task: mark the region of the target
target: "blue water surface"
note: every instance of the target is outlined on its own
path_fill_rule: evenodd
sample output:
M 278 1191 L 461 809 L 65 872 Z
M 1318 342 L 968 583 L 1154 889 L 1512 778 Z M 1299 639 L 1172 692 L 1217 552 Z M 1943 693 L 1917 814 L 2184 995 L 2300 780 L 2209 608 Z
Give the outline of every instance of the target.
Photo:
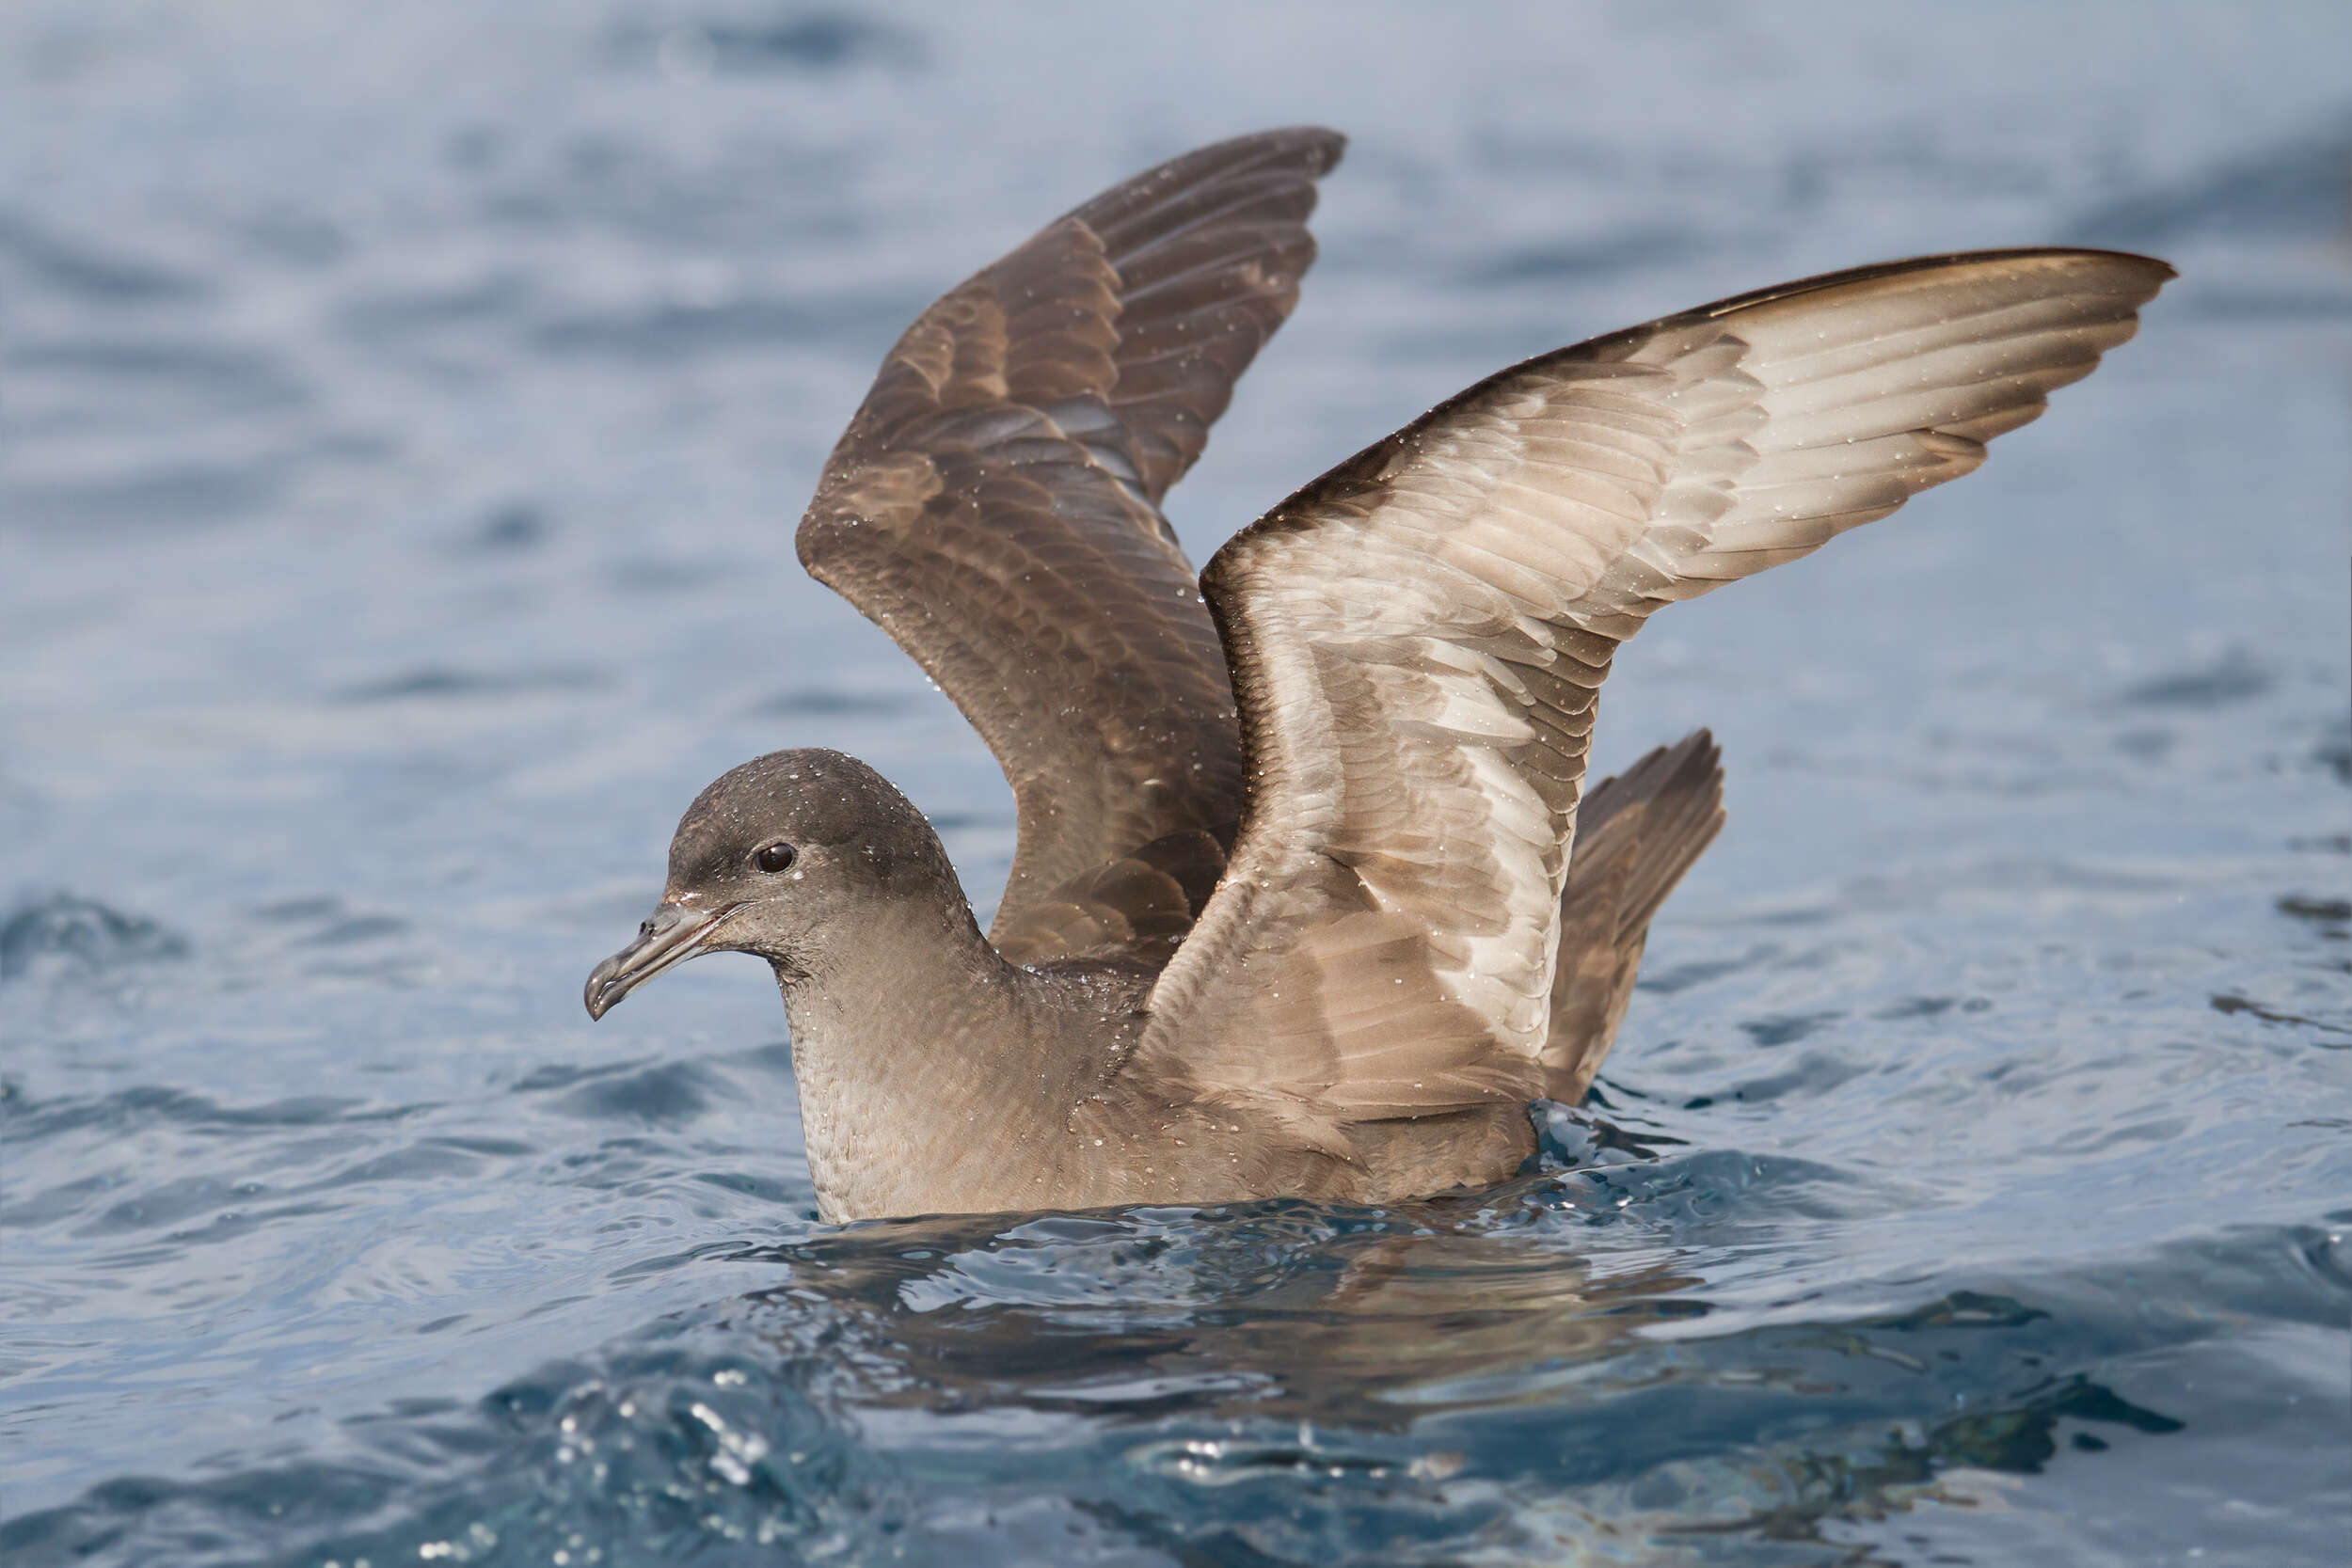
M 2352 18 L 2342 6 L 1584 4 L 809 8 L 762 0 L 261 5 L 19 0 L 0 10 L 0 1560 L 41 1564 L 1119 1563 L 2337 1564 L 2352 1528 L 2352 833 L 2345 498 L 2352 490 Z M 2149 249 L 2183 270 L 2134 341 L 1967 481 L 1788 569 L 1663 615 L 1622 657 L 1603 714 L 1604 768 L 1707 722 L 1726 752 L 1730 827 L 1665 910 L 1625 1034 L 1590 1106 L 1550 1115 L 1547 1167 L 1497 1191 L 1378 1212 L 1299 1204 L 818 1226 L 775 992 L 752 959 L 697 963 L 591 1026 L 578 987 L 656 895 L 670 824 L 709 777 L 766 749 L 823 743 L 873 760 L 931 814 L 983 905 L 1011 853 L 1010 798 L 963 722 L 883 637 L 798 571 L 788 538 L 819 464 L 892 337 L 935 293 L 1103 183 L 1207 139 L 1302 119 L 1354 134 L 1316 222 L 1325 258 L 1173 507 L 1196 557 L 1313 472 L 1508 359 L 1769 281 L 1906 253 L 2054 241 Z

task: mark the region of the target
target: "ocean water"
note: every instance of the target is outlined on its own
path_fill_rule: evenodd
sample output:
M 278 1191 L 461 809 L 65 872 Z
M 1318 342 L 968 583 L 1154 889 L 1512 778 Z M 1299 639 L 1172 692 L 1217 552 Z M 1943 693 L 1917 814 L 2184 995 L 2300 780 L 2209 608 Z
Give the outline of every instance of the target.
M 2352 1531 L 2352 784 L 2346 562 L 2352 443 L 2352 19 L 2342 7 L 1721 5 L 802 7 L 754 0 L 356 5 L 19 0 L 0 11 L 0 1561 L 43 1564 L 1123 1563 L 2336 1564 Z M 2137 340 L 1969 478 L 1802 562 L 1663 615 L 1622 657 L 1602 712 L 1605 768 L 1707 722 L 1724 745 L 1731 823 L 1660 920 L 1643 989 L 1592 1103 L 1549 1118 L 1546 1167 L 1499 1190 L 1376 1212 L 1296 1204 L 818 1226 L 773 987 L 749 958 L 693 964 L 592 1026 L 578 987 L 654 897 L 676 812 L 724 767 L 780 745 L 831 744 L 873 760 L 933 816 L 983 906 L 1010 858 L 1010 799 L 962 721 L 881 634 L 798 571 L 788 538 L 819 464 L 891 338 L 935 293 L 1100 185 L 1198 142 L 1308 119 L 1356 136 L 1316 219 L 1325 257 L 1173 509 L 1196 558 L 1311 474 L 1507 359 L 1779 278 L 1912 252 L 2058 241 L 2152 250 L 2182 269 Z

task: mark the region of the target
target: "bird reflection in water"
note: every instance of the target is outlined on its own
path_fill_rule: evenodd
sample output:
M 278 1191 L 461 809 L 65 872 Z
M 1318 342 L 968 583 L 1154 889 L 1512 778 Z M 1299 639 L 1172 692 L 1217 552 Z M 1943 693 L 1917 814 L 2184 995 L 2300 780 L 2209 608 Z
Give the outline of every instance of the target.
M 1047 1454 L 1088 1475 L 1072 1502 L 1120 1531 L 1174 1543 L 1198 1536 L 1204 1487 L 1241 1541 L 1273 1530 L 1295 1551 L 1371 1508 L 1502 1544 L 1639 1542 L 1641 1561 L 1707 1560 L 1723 1536 L 1813 1541 L 1827 1522 L 1878 1520 L 1923 1502 L 1991 1507 L 2009 1477 L 2037 1473 L 2061 1451 L 2100 1452 L 2098 1428 L 2160 1435 L 2181 1425 L 2080 1374 L 2047 1375 L 2084 1327 L 2010 1298 L 1959 1291 L 1910 1311 L 1824 1328 L 1740 1307 L 1720 1314 L 1706 1274 L 1727 1255 L 1680 1246 L 1640 1212 L 1653 1192 L 1686 1180 L 1632 1163 L 1532 1174 L 1486 1192 L 1368 1210 L 1298 1202 L 873 1222 L 781 1247 L 728 1254 L 787 1267 L 790 1281 L 747 1298 L 741 1327 L 771 1326 L 771 1343 L 828 1390 L 818 1402 L 913 1469 L 954 1462 L 960 1486 L 1031 1474 Z M 1530 1442 L 1512 1444 L 1512 1409 L 1528 1411 Z M 1955 1399 L 1993 1384 L 2001 1397 Z

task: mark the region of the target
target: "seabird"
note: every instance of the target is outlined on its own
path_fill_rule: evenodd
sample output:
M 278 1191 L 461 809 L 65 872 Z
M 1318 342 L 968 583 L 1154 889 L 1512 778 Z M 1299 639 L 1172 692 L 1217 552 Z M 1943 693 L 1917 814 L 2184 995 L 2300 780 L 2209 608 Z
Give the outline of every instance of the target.
M 797 536 L 803 564 L 889 632 L 969 717 L 1002 766 L 1017 800 L 1018 853 L 985 937 L 933 829 L 895 787 L 861 762 L 822 749 L 778 752 L 726 772 L 684 813 L 654 916 L 587 983 L 592 1016 L 686 958 L 728 949 L 767 958 L 783 991 L 811 1168 L 823 1219 L 1295 1196 L 1375 1204 L 1506 1178 L 1534 1148 L 1531 1100 L 1581 1098 L 1623 1018 L 1652 914 L 1723 823 L 1718 752 L 1704 730 L 1584 790 L 1595 701 L 1617 648 L 1659 608 L 1798 557 L 1982 462 L 1987 440 L 2037 418 L 2050 390 L 2087 375 L 2173 272 L 2154 259 L 2088 249 L 2023 249 L 1915 258 L 1783 284 L 1543 355 L 1496 372 L 1310 483 L 1225 545 L 1197 579 L 1160 509 L 1254 356 L 1289 313 L 1315 249 L 1305 223 L 1344 139 L 1311 126 L 1236 138 L 1165 163 L 1088 201 L 939 300 L 900 339 L 827 465 Z

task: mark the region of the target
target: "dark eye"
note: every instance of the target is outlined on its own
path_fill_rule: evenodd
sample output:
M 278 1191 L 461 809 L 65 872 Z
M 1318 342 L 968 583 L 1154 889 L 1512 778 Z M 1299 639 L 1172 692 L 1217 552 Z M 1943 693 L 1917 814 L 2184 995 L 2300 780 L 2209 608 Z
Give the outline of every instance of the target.
M 755 850 L 753 860 L 757 869 L 764 873 L 781 873 L 790 868 L 797 861 L 797 850 L 792 845 L 786 843 L 772 843 Z

